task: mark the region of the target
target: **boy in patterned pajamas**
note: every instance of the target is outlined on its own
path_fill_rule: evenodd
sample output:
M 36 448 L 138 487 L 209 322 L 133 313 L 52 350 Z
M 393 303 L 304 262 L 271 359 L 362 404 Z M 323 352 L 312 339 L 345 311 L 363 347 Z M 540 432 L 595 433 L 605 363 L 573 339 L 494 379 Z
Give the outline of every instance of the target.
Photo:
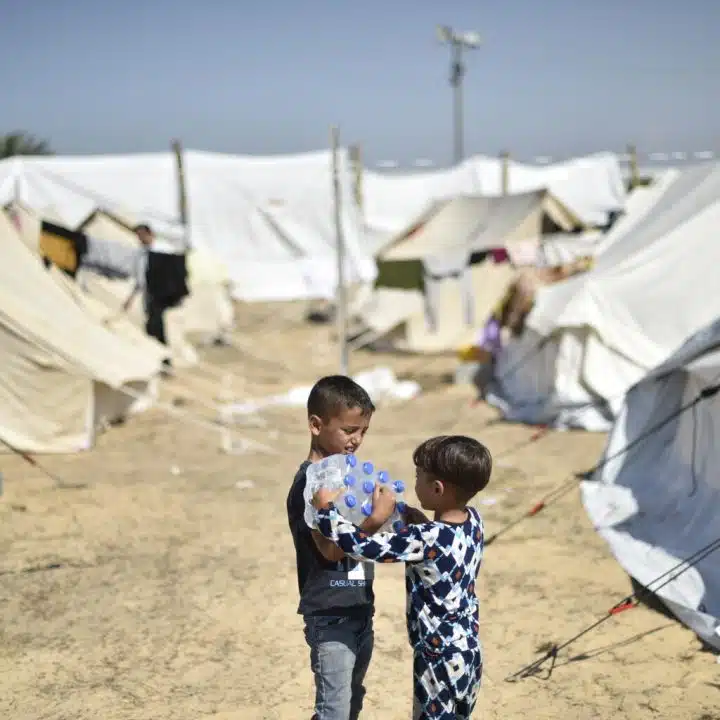
M 413 652 L 414 697 L 413 716 L 414 720 L 450 720 L 470 718 L 481 683 L 483 659 L 478 633 L 478 604 L 474 585 L 482 561 L 484 534 L 481 517 L 475 509 L 467 506 L 468 501 L 488 485 L 492 466 L 491 454 L 480 442 L 463 436 L 442 436 L 426 440 L 416 449 L 413 458 L 416 468 L 416 493 L 423 509 L 435 512 L 432 522 L 416 508 L 407 508 L 405 516 L 408 526 L 398 532 L 370 535 L 343 518 L 332 503 L 339 493 L 320 489 L 312 501 L 318 512 L 318 531 L 334 542 L 350 557 L 377 562 L 406 562 L 407 616 L 408 633 Z M 375 487 L 372 519 L 375 525 L 383 524 L 393 512 L 396 501 L 387 489 L 379 485 Z

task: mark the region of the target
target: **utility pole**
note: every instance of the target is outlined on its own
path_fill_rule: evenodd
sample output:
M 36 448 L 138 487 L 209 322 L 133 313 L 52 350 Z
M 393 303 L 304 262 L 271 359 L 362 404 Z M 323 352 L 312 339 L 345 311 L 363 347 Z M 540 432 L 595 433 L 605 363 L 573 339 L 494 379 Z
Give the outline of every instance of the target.
M 347 292 L 345 282 L 345 245 L 344 230 L 342 220 L 342 197 L 340 177 L 341 172 L 339 155 L 340 151 L 340 135 L 339 128 L 335 126 L 331 128 L 331 151 L 334 215 L 336 238 L 337 275 L 336 304 L 336 318 L 339 349 L 339 374 L 347 375 L 349 371 L 349 350 L 347 340 Z
M 450 84 L 453 91 L 453 133 L 454 163 L 459 165 L 465 158 L 464 140 L 464 112 L 463 81 L 466 71 L 464 60 L 464 51 L 478 48 L 481 43 L 480 36 L 474 32 L 457 33 L 448 26 L 440 26 L 437 31 L 440 42 L 450 46 L 451 53 Z

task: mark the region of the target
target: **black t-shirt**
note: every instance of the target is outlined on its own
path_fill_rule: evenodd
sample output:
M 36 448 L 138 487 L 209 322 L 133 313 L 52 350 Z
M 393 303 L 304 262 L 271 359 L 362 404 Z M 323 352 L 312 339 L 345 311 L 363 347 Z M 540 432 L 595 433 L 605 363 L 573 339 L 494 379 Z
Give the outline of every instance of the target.
M 327 561 L 318 550 L 304 516 L 305 510 L 304 492 L 306 483 L 306 471 L 311 462 L 305 461 L 300 467 L 294 479 L 287 498 L 288 520 L 295 548 L 300 601 L 298 612 L 304 615 L 334 615 L 341 616 L 372 613 L 374 601 L 373 585 L 374 567 L 368 563 L 359 563 L 347 557 L 336 563 Z

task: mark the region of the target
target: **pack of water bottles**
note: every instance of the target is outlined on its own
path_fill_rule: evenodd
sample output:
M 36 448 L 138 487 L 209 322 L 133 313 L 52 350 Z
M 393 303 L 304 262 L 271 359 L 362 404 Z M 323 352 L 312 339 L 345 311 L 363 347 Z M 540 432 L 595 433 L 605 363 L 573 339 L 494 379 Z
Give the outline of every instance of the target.
M 307 468 L 304 498 L 306 502 L 305 519 L 310 528 L 316 527 L 315 512 L 312 506 L 312 497 L 319 488 L 342 491 L 335 502 L 338 511 L 348 520 L 358 526 L 373 513 L 373 495 L 376 485 L 385 486 L 395 494 L 396 505 L 394 513 L 380 531 L 398 531 L 404 527 L 402 516 L 405 509 L 405 502 L 404 498 L 405 486 L 401 480 L 393 480 L 385 470 L 379 470 L 370 462 L 360 462 L 355 455 L 336 454 L 311 465 Z

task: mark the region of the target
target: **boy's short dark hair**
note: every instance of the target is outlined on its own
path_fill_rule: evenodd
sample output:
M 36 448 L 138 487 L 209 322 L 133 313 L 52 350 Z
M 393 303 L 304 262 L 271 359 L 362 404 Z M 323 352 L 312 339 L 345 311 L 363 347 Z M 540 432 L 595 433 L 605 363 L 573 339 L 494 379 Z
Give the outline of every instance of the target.
M 367 391 L 349 377 L 341 375 L 334 375 L 324 377 L 317 381 L 310 392 L 307 403 L 308 416 L 316 415 L 325 422 L 345 410 L 360 408 L 363 416 L 370 415 L 375 412 L 375 407 Z
M 472 438 L 459 435 L 432 437 L 417 447 L 413 454 L 413 461 L 416 467 L 457 488 L 467 501 L 486 487 L 490 479 L 492 468 L 492 458 L 488 449 L 480 442 Z

